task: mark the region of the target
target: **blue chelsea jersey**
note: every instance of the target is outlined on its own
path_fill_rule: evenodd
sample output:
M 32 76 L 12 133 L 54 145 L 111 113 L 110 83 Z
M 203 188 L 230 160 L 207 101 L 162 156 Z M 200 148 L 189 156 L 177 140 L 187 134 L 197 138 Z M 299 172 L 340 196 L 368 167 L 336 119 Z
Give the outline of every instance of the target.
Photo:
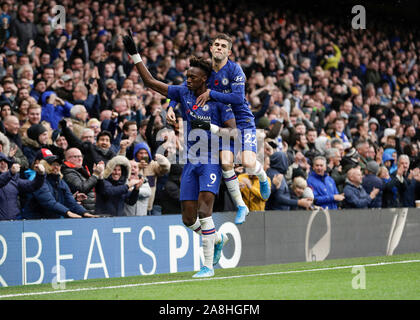
M 210 131 L 206 131 L 207 137 L 206 141 L 201 137 L 192 133 L 190 122 L 195 119 L 202 120 L 223 128 L 224 122 L 235 118 L 231 108 L 230 107 L 218 102 L 212 101 L 207 102 L 203 107 L 198 107 L 196 103 L 196 97 L 193 92 L 188 89 L 185 85 L 170 85 L 168 88 L 168 98 L 179 103 L 183 120 L 186 121 L 186 130 L 184 133 L 184 145 L 186 145 L 188 151 L 192 148 L 196 150 L 203 147 L 200 151 L 200 159 L 207 159 L 207 161 L 213 161 L 217 155 L 218 160 L 219 151 L 221 148 L 221 138 L 210 133 Z M 207 150 L 207 155 L 201 154 L 203 150 Z M 217 146 L 213 144 L 217 142 Z M 207 146 L 206 148 L 203 143 Z
M 231 106 L 236 120 L 237 126 L 254 124 L 254 117 L 252 113 L 248 102 L 245 97 L 245 85 L 246 77 L 241 67 L 236 63 L 230 60 L 228 60 L 226 64 L 217 72 L 213 71 L 208 81 L 208 88 L 212 90 L 210 94 L 211 99 Z

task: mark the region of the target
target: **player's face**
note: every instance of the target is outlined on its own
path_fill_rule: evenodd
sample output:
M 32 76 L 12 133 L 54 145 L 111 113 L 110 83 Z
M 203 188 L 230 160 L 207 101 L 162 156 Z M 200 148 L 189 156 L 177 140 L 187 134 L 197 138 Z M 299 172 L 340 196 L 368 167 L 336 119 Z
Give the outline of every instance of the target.
M 217 60 L 221 61 L 225 59 L 230 55 L 231 51 L 229 48 L 229 42 L 226 40 L 220 39 L 216 39 L 213 43 L 210 49 L 212 56 L 215 60 Z
M 188 69 L 187 74 L 187 88 L 192 91 L 194 91 L 202 87 L 206 80 L 206 77 L 204 71 L 199 68 L 195 67 L 192 67 Z

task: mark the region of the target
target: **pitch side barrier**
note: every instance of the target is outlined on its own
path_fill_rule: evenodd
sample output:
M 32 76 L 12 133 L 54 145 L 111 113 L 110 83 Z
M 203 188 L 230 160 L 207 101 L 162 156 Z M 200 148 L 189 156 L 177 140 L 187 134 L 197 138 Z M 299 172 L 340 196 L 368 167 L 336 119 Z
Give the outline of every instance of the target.
M 199 236 L 183 226 L 180 215 L 102 218 L 12 221 L 0 221 L 0 287 L 44 283 L 50 283 L 56 288 L 62 288 L 66 282 L 85 279 L 119 277 L 199 270 L 202 259 Z M 214 213 L 215 227 L 229 235 L 230 240 L 224 249 L 218 268 L 310 261 L 355 257 L 378 256 L 420 252 L 420 209 L 410 208 L 393 209 L 363 210 L 270 211 L 250 213 L 245 224 L 237 226 L 233 222 L 234 212 Z

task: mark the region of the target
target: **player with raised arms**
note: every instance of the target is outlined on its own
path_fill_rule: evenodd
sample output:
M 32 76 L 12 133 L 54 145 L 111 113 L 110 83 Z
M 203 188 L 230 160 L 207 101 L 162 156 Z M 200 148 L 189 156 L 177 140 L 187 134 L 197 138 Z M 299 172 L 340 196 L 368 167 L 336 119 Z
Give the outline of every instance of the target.
M 242 224 L 245 220 L 249 210 L 243 201 L 239 186 L 239 182 L 234 170 L 234 160 L 237 152 L 241 151 L 241 157 L 243 166 L 249 174 L 257 176 L 259 180 L 261 197 L 265 200 L 269 198 L 271 191 L 271 187 L 266 174 L 261 163 L 257 159 L 257 142 L 255 120 L 245 96 L 245 83 L 246 77 L 241 67 L 236 63 L 228 59 L 231 54 L 232 42 L 231 38 L 225 34 L 218 34 L 213 40 L 210 47 L 210 51 L 212 56 L 212 72 L 207 85 L 208 89 L 197 98 L 197 105 L 200 107 L 209 101 L 214 101 L 229 105 L 232 109 L 235 116 L 236 125 L 240 132 L 238 139 L 241 139 L 240 144 L 241 150 L 237 150 L 232 140 L 230 147 L 221 151 L 223 177 L 230 194 L 238 209 L 235 220 L 235 224 Z M 167 119 L 168 123 L 174 123 L 175 119 L 175 115 L 172 110 L 167 113 Z
M 212 135 L 225 135 L 229 137 L 236 131 L 235 119 L 231 108 L 219 102 L 210 102 L 204 107 L 199 108 L 196 104 L 196 98 L 207 89 L 206 83 L 211 73 L 211 63 L 203 59 L 192 57 L 190 61 L 190 67 L 187 71 L 187 86 L 181 85 L 169 85 L 154 78 L 143 63 L 130 30 L 127 35 L 123 37 L 124 46 L 134 63 L 145 85 L 155 91 L 181 104 L 182 117 L 187 123 L 187 137 L 192 129 L 204 129 L 206 147 L 211 145 L 211 147 L 200 149 L 198 164 L 196 158 L 193 162 L 188 152 L 197 141 L 185 141 L 188 157 L 182 173 L 180 191 L 180 197 L 183 223 L 189 228 L 201 235 L 204 257 L 203 267 L 192 277 L 210 277 L 214 275 L 213 266 L 219 261 L 222 249 L 229 237 L 216 231 L 212 216 L 213 205 L 220 186 L 222 173 L 218 157 L 220 148 L 219 142 L 216 150 L 211 150 Z M 217 161 L 213 161 L 216 153 Z M 223 140 L 217 136 L 218 141 Z M 199 139 L 200 144 L 204 142 Z

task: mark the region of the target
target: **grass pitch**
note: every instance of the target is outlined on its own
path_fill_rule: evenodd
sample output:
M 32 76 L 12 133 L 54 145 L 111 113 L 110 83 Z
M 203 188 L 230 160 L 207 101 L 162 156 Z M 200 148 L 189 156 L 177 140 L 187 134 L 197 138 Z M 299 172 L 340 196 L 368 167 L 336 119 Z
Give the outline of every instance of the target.
M 321 262 L 310 262 L 224 269 L 216 269 L 214 278 L 200 279 L 190 278 L 196 272 L 187 272 L 172 274 L 78 281 L 65 283 L 65 289 L 55 289 L 49 284 L 0 288 L 0 300 L 13 300 L 17 299 L 42 300 L 56 299 L 61 300 L 206 300 L 416 300 L 420 299 L 420 253 L 382 257 L 374 257 L 351 259 L 329 260 Z

